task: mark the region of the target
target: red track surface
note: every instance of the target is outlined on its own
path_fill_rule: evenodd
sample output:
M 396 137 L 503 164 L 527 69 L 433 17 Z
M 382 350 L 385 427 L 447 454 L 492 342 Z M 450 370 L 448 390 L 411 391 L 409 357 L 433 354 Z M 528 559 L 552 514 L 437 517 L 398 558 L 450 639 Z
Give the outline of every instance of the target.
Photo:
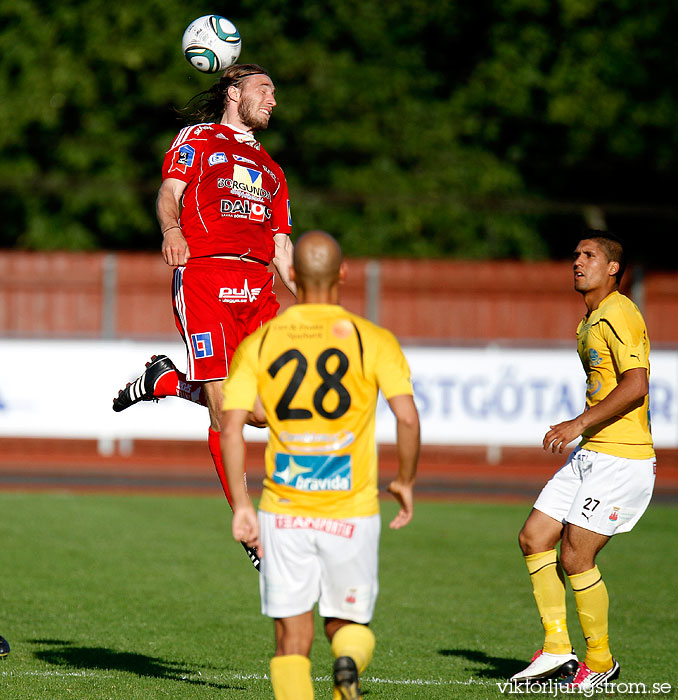
M 0 489 L 82 491 L 94 492 L 161 493 L 218 495 L 221 491 L 205 444 L 197 442 L 136 441 L 127 447 L 127 453 L 116 452 L 107 456 L 100 454 L 96 441 L 16 439 L 0 439 Z M 540 449 L 504 448 L 494 454 L 483 448 L 436 447 L 424 445 L 420 461 L 417 491 L 422 498 L 531 501 L 565 457 L 544 452 Z M 655 501 L 678 503 L 678 450 L 658 450 L 658 468 Z M 263 443 L 253 443 L 248 446 L 248 479 L 251 491 L 257 494 L 263 475 Z M 382 446 L 379 451 L 381 480 L 385 483 L 396 473 L 397 464 L 394 446 Z

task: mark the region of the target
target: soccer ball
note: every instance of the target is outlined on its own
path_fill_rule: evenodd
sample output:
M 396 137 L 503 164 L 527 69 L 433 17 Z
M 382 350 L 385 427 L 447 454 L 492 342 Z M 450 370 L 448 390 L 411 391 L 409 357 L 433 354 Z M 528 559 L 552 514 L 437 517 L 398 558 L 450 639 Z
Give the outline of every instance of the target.
M 241 39 L 238 31 L 234 24 L 223 16 L 215 15 L 205 15 L 191 22 L 184 32 L 182 39 L 182 49 L 187 60 L 199 71 L 207 73 L 214 73 L 225 69 L 236 62 L 241 50 Z

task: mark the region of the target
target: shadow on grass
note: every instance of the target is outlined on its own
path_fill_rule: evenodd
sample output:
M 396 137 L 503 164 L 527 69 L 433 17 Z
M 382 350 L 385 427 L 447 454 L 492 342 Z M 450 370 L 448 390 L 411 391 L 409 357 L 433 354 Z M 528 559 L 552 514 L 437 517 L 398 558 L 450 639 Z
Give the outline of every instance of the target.
M 200 679 L 196 670 L 181 663 L 153 657 L 134 652 L 118 651 L 102 647 L 75 646 L 72 642 L 54 639 L 27 640 L 33 644 L 44 646 L 48 645 L 54 648 L 34 651 L 33 655 L 38 659 L 51 665 L 79 669 L 92 669 L 133 673 L 138 676 L 179 681 L 195 685 L 212 687 L 220 689 L 247 690 L 242 686 L 236 686 Z
M 474 669 L 473 673 L 474 677 L 492 679 L 508 679 L 519 670 L 521 670 L 526 664 L 525 660 L 490 656 L 481 651 L 465 649 L 442 649 L 437 652 L 443 656 L 452 656 L 461 657 L 478 664 L 482 664 L 489 667 L 484 669 Z

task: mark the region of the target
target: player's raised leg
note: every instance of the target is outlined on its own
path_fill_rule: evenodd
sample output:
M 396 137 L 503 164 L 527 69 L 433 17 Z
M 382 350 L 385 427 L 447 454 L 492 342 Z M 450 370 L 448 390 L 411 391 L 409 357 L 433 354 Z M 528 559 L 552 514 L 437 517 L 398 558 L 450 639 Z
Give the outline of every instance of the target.
M 141 401 L 157 401 L 168 396 L 176 396 L 206 406 L 206 399 L 201 382 L 188 382 L 184 373 L 178 371 L 171 359 L 164 355 L 153 355 L 138 378 L 124 387 L 113 400 L 113 411 L 120 412 Z

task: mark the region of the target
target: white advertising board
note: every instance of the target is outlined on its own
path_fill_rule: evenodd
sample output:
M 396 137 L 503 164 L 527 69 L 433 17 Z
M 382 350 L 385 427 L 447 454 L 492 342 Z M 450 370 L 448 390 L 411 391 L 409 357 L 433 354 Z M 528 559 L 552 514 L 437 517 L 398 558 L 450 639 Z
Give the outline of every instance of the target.
M 23 436 L 97 439 L 101 441 L 144 439 L 206 440 L 208 421 L 206 409 L 177 398 L 141 403 L 119 414 L 111 410 L 112 399 L 126 382 L 137 378 L 151 354 L 162 352 L 170 356 L 181 370 L 185 367 L 185 350 L 182 343 L 149 343 L 130 341 L 56 341 L 0 340 L 0 436 Z M 427 444 L 538 446 L 549 425 L 574 417 L 584 405 L 584 374 L 574 349 L 440 348 L 406 347 L 405 352 L 411 366 L 416 398 L 422 421 L 422 439 Z M 657 447 L 678 447 L 678 351 L 652 351 L 651 410 L 654 440 Z M 394 442 L 394 424 L 386 403 L 380 400 L 376 433 L 379 442 Z M 266 431 L 251 428 L 246 437 L 250 440 L 266 440 Z
M 585 376 L 576 351 L 553 349 L 487 348 L 406 348 L 406 354 L 411 367 L 416 399 L 422 424 L 422 441 L 431 444 L 528 446 L 539 446 L 549 426 L 574 417 L 583 410 L 585 398 Z M 678 447 L 678 353 L 656 351 L 651 356 L 651 412 L 654 441 L 657 447 Z M 379 421 L 379 441 L 384 442 L 393 429 L 384 434 L 384 421 Z M 380 417 L 388 418 L 388 408 L 382 401 L 379 409 Z

